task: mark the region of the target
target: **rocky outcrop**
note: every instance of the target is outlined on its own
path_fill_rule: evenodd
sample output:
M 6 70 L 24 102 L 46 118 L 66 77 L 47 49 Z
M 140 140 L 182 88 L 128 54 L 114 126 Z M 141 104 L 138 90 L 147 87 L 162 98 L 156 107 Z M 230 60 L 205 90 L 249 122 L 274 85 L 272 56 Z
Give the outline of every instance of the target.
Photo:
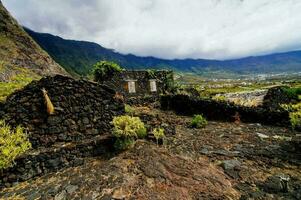
M 41 146 L 49 146 L 57 142 L 69 142 L 92 138 L 97 135 L 101 135 L 110 131 L 111 126 L 110 122 L 114 116 L 123 113 L 124 107 L 123 103 L 114 98 L 115 92 L 107 87 L 96 83 L 82 80 L 76 80 L 65 76 L 57 75 L 58 76 L 44 78 L 39 81 L 35 81 L 28 85 L 22 90 L 16 92 L 8 97 L 4 106 L 3 105 L 4 116 L 7 122 L 13 126 L 21 125 L 28 129 L 30 140 L 34 148 Z M 42 91 L 41 90 L 45 88 L 52 103 L 55 110 L 53 115 L 48 115 Z

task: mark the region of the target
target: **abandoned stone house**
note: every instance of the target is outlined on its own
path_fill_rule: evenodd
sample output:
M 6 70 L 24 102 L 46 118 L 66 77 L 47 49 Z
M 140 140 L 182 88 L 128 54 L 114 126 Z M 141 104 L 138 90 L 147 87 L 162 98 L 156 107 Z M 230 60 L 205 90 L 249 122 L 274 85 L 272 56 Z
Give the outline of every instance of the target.
M 126 97 L 152 96 L 157 96 L 161 94 L 166 93 L 171 84 L 173 84 L 173 72 L 168 70 L 152 71 L 144 71 L 124 71 L 123 72 L 114 74 L 112 78 L 103 82 L 105 84 L 112 88 Z

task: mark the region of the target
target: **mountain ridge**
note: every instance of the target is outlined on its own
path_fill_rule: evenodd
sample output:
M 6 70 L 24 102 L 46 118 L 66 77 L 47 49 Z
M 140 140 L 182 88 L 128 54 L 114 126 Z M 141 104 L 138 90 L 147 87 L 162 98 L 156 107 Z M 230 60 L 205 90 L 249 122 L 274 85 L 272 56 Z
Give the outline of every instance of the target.
M 27 28 L 24 29 L 45 51 L 46 51 L 60 64 L 68 71 L 83 75 L 89 74 L 94 63 L 100 60 L 108 60 L 116 62 L 124 67 L 128 69 L 170 69 L 183 72 L 192 72 L 197 74 L 201 74 L 205 72 L 220 71 L 227 71 L 232 73 L 241 74 L 277 73 L 288 73 L 301 72 L 301 51 L 294 51 L 282 53 L 277 53 L 260 56 L 251 56 L 243 58 L 227 60 L 194 59 L 162 59 L 150 56 L 146 57 L 142 57 L 131 54 L 121 54 L 111 49 L 107 49 L 96 43 L 85 41 L 67 40 L 57 36 L 47 33 L 38 33 Z

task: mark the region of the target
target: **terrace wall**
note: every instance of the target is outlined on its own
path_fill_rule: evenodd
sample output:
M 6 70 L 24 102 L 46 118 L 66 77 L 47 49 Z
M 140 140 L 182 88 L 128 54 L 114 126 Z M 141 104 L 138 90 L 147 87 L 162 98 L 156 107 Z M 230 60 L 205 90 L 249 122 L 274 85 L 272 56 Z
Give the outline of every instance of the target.
M 186 115 L 203 114 L 207 119 L 212 120 L 230 121 L 234 121 L 236 113 L 238 113 L 241 121 L 244 122 L 258 123 L 274 125 L 285 126 L 289 126 L 289 113 L 284 110 L 272 110 L 262 106 L 256 107 L 249 107 L 239 106 L 232 103 L 221 101 L 217 101 L 210 99 L 204 99 L 192 97 L 185 95 L 166 95 L 161 97 L 161 108 L 165 110 L 172 110 L 180 114 Z

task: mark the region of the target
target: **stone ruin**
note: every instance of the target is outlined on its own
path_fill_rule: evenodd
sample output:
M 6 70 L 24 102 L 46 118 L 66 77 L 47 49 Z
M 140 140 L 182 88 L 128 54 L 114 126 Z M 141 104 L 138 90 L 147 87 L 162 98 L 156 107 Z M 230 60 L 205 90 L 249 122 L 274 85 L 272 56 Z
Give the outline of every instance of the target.
M 78 80 L 68 77 L 58 75 L 53 77 L 45 77 L 38 81 L 34 81 L 28 85 L 23 89 L 16 92 L 9 96 L 4 104 L 0 108 L 0 118 L 5 119 L 7 123 L 13 126 L 21 125 L 28 130 L 29 138 L 32 145 L 33 149 L 23 156 L 17 159 L 15 166 L 0 173 L 0 186 L 7 185 L 14 182 L 27 180 L 33 177 L 68 166 L 73 166 L 81 163 L 82 158 L 88 156 L 100 156 L 109 151 L 105 148 L 110 148 L 112 138 L 110 137 L 111 123 L 113 117 L 124 113 L 124 105 L 121 99 L 115 98 L 115 91 L 106 86 L 92 82 L 83 80 Z M 43 87 L 47 92 L 49 97 L 54 107 L 54 113 L 51 115 L 47 113 L 47 109 L 42 91 Z
M 144 99 L 144 97 L 148 97 L 148 99 L 153 96 L 153 101 L 158 100 L 159 95 L 167 92 L 170 88 L 169 84 L 173 84 L 174 80 L 173 75 L 173 71 L 165 70 L 148 71 L 142 70 L 140 71 L 134 70 L 130 71 L 124 71 L 115 74 L 108 80 L 102 82 L 115 90 L 124 96 L 126 100 L 131 99 Z

